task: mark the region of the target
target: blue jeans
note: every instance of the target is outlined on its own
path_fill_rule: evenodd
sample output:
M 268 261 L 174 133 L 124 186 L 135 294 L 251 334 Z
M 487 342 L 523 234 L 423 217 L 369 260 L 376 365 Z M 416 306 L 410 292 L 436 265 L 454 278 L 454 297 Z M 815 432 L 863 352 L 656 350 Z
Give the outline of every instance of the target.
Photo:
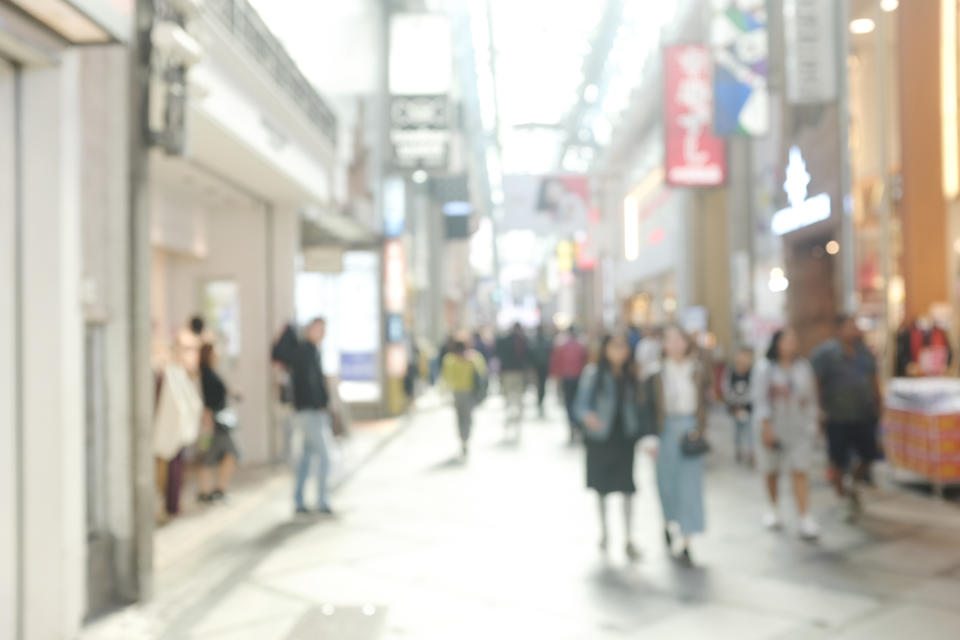
M 330 436 L 331 424 L 330 414 L 325 410 L 301 410 L 296 413 L 296 423 L 302 430 L 303 438 L 302 453 L 297 467 L 295 497 L 295 504 L 298 509 L 305 509 L 304 496 L 304 486 L 310 472 L 311 463 L 315 458 L 317 463 L 318 489 L 317 500 L 318 508 L 327 508 L 327 481 L 330 465 L 326 439 Z

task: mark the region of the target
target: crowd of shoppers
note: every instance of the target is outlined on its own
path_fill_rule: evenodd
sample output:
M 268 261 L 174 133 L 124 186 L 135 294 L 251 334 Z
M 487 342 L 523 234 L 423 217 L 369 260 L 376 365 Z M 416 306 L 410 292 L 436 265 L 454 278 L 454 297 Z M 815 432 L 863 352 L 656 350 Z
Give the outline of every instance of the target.
M 733 424 L 735 461 L 760 470 L 768 502 L 762 524 L 771 529 L 781 529 L 780 476 L 789 475 L 801 538 L 817 539 L 820 529 L 810 510 L 809 479 L 821 428 L 828 444 L 831 477 L 838 495 L 849 499 L 851 518 L 859 511 L 857 484 L 870 480 L 870 466 L 878 454 L 876 429 L 880 405 L 877 365 L 851 316 L 836 319 L 836 336 L 814 350 L 809 360 L 802 356 L 796 329 L 787 326 L 773 334 L 764 358 L 755 364 L 752 348 L 740 348 L 719 381 L 698 342 L 676 325 L 649 331 L 616 331 L 603 336 L 592 365 L 588 346 L 572 325 L 555 335 L 543 324 L 530 337 L 519 323 L 493 341 L 478 332 L 451 337 L 441 350 L 436 369 L 452 396 L 462 459 L 468 457 L 476 407 L 485 399 L 491 373 L 497 372 L 504 401 L 506 436 L 519 440 L 524 417 L 524 395 L 532 385 L 541 418 L 550 378 L 554 379 L 565 410 L 570 444 L 584 439 L 587 487 L 597 493 L 601 549 L 609 547 L 608 506 L 610 494 L 622 494 L 625 554 L 633 561 L 641 557 L 633 536 L 634 465 L 638 442 L 648 438 L 646 449 L 655 458 L 656 484 L 663 515 L 663 536 L 668 549 L 683 563 L 692 564 L 691 539 L 706 530 L 704 503 L 704 456 L 710 449 L 706 436 L 709 408 L 715 399 L 725 405 Z M 177 513 L 185 452 L 193 445 L 200 465 L 198 481 L 200 503 L 224 499 L 239 456 L 232 432 L 237 423 L 226 384 L 218 371 L 216 349 L 197 317 L 178 335 L 174 360 L 158 378 L 158 412 L 157 450 L 164 452 L 167 512 Z M 304 490 L 314 467 L 317 486 L 315 512 L 331 514 L 327 483 L 330 469 L 331 393 L 320 353 L 327 323 L 317 317 L 299 333 L 290 325 L 274 345 L 272 358 L 285 372 L 302 447 L 297 460 L 294 505 L 297 514 L 309 512 Z M 197 391 L 196 425 L 187 424 L 195 415 L 168 399 L 185 385 Z M 406 384 L 409 393 L 420 369 L 419 365 Z
M 869 467 L 878 455 L 877 433 L 880 399 L 876 362 L 865 345 L 853 317 L 841 316 L 836 319 L 836 337 L 819 346 L 808 360 L 801 355 L 797 330 L 788 326 L 776 332 L 767 346 L 766 357 L 755 363 L 753 347 L 738 349 L 729 366 L 716 372 L 713 360 L 696 339 L 675 325 L 655 330 L 632 329 L 605 335 L 591 365 L 588 348 L 572 325 L 553 337 L 546 326 L 539 326 L 530 338 L 518 323 L 497 339 L 492 350 L 475 334 L 472 345 L 457 341 L 443 361 L 444 377 L 453 394 L 461 443 L 466 456 L 478 381 L 498 364 L 508 432 L 519 438 L 525 390 L 533 385 L 541 417 L 549 378 L 553 378 L 565 409 L 570 442 L 585 440 L 586 486 L 598 493 L 600 546 L 606 550 L 609 542 L 607 515 L 609 494 L 622 493 L 626 555 L 632 560 L 641 557 L 633 539 L 632 498 L 637 489 L 634 479 L 635 451 L 640 440 L 653 435 L 646 448 L 656 459 L 656 484 L 662 508 L 665 544 L 681 562 L 692 563 L 691 538 L 706 531 L 704 504 L 704 454 L 710 450 L 706 435 L 709 410 L 715 401 L 725 405 L 733 425 L 734 460 L 750 469 L 759 467 L 768 503 L 761 522 L 772 530 L 783 528 L 780 498 L 781 476 L 789 476 L 800 536 L 810 541 L 820 537 L 820 528 L 810 510 L 810 478 L 821 428 L 828 444 L 831 477 L 838 495 L 849 498 L 852 518 L 859 508 L 857 484 L 870 479 Z

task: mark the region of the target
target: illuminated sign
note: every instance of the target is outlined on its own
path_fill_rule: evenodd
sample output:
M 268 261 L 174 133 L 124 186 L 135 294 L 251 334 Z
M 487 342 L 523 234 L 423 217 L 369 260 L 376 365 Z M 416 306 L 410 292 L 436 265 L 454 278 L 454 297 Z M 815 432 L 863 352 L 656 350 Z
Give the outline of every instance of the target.
M 713 134 L 713 62 L 708 48 L 700 45 L 676 45 L 664 48 L 664 69 L 665 91 L 664 126 L 666 137 L 666 182 L 672 186 L 693 187 L 708 187 L 722 185 L 726 179 L 725 144 L 723 139 Z
M 775 213 L 771 221 L 771 231 L 777 235 L 784 235 L 810 225 L 829 219 L 831 212 L 831 200 L 828 194 L 824 193 L 808 198 L 808 188 L 811 178 L 799 148 L 795 146 L 790 149 L 785 181 L 783 185 L 790 206 Z
M 403 313 L 406 306 L 406 267 L 404 251 L 404 247 L 400 240 L 388 240 L 384 245 L 384 287 L 385 309 L 388 313 Z

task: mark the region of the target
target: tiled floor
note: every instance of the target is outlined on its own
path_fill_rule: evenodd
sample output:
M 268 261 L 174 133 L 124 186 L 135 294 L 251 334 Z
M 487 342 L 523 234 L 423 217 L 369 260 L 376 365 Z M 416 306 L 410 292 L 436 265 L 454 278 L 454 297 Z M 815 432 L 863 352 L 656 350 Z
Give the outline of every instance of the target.
M 619 503 L 610 504 L 612 547 L 607 557 L 598 552 L 595 498 L 583 488 L 583 451 L 566 447 L 560 409 L 552 406 L 548 420 L 529 419 L 520 445 L 503 443 L 497 398 L 480 412 L 470 462 L 462 465 L 451 460 L 457 446 L 451 410 L 435 410 L 414 415 L 412 425 L 336 493 L 337 518 L 296 521 L 290 517 L 289 481 L 281 481 L 197 555 L 171 563 L 158 574 L 158 598 L 90 625 L 83 640 L 247 640 L 333 640 L 540 638 L 563 640 L 604 640 L 620 638 L 844 639 L 959 638 L 960 627 L 960 508 L 888 488 L 870 494 L 862 521 L 851 526 L 818 475 L 813 503 L 824 530 L 820 544 L 802 543 L 791 530 L 770 534 L 758 526 L 763 507 L 759 477 L 732 464 L 725 450 L 726 429 L 719 420 L 707 478 L 708 533 L 694 542 L 696 569 L 678 567 L 665 554 L 650 459 L 638 456 L 635 537 L 646 558 L 633 566 L 623 556 Z

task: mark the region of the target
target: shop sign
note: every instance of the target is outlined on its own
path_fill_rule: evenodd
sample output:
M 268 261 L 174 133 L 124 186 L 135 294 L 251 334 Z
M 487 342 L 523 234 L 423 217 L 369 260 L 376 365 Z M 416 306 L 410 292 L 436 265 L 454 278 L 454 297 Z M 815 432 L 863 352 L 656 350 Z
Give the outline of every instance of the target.
M 831 214 L 831 198 L 826 192 L 808 198 L 808 188 L 811 178 L 799 147 L 794 146 L 790 149 L 785 181 L 783 185 L 790 206 L 776 212 L 771 219 L 771 231 L 777 235 L 783 235 L 799 229 L 828 219 Z
M 303 251 L 303 271 L 317 273 L 339 273 L 343 271 L 344 250 L 338 247 L 311 247 Z
M 440 168 L 445 166 L 447 150 L 450 138 L 449 123 L 449 101 L 446 95 L 394 95 L 391 99 L 391 126 L 390 137 L 394 152 L 394 159 L 397 166 L 413 168 L 419 167 Z
M 390 176 L 384 182 L 383 192 L 384 210 L 384 233 L 387 238 L 394 238 L 401 236 L 405 229 L 405 214 L 406 196 L 404 179 L 398 176 Z
M 398 240 L 394 239 L 386 242 L 384 246 L 384 281 L 385 303 L 387 313 L 403 313 L 406 305 L 406 271 L 404 245 Z
M 836 18 L 837 3 L 833 0 L 783 0 L 785 46 L 785 63 L 787 98 L 791 104 L 821 103 L 834 101 L 837 97 Z
M 769 55 L 766 0 L 714 0 L 710 41 L 714 62 L 714 132 L 722 136 L 738 135 L 761 136 L 768 132 L 770 114 L 769 95 L 767 79 Z
M 666 182 L 671 185 L 684 187 L 699 186 L 704 187 L 723 185 L 726 177 L 724 140 L 712 134 L 713 107 L 712 62 L 708 48 L 701 45 L 674 45 L 664 49 L 666 162 Z
M 353 382 L 369 382 L 377 380 L 378 376 L 377 372 L 378 366 L 377 357 L 375 353 L 369 352 L 342 352 L 340 360 L 340 379 L 344 381 Z

